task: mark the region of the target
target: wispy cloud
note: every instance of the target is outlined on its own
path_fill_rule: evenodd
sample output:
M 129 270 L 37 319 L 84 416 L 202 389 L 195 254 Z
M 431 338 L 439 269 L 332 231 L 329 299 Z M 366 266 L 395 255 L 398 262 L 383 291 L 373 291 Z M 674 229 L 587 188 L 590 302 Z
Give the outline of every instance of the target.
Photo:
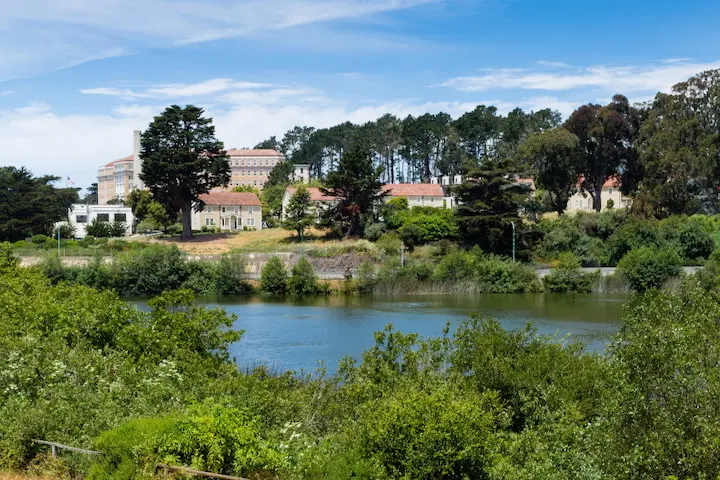
M 564 68 L 571 68 L 571 66 L 565 62 L 551 61 L 550 61 L 541 60 L 536 62 L 537 64 L 551 67 Z
M 79 90 L 80 94 L 119 97 L 125 99 L 167 99 L 187 97 L 203 97 L 224 92 L 237 90 L 250 91 L 271 88 L 273 84 L 244 81 L 236 81 L 225 78 L 218 78 L 196 83 L 181 83 L 152 86 L 143 90 L 136 90 L 128 88 L 104 87 L 87 88 Z
M 569 72 L 565 69 L 558 71 L 519 69 L 497 69 L 483 70 L 481 75 L 455 77 L 445 82 L 441 85 L 466 92 L 475 92 L 496 89 L 507 89 L 561 91 L 585 88 L 600 88 L 608 91 L 627 92 L 646 92 L 667 91 L 675 84 L 695 74 L 705 70 L 720 68 L 720 61 L 705 63 L 689 63 L 680 61 L 670 63 L 652 64 L 641 66 L 599 66 L 574 68 Z
M 146 48 L 160 48 L 234 37 L 245 36 L 323 22 L 358 19 L 389 12 L 407 9 L 442 0 L 186 0 L 182 1 L 170 0 L 27 0 L 3 2 L 0 18 L 0 51 L 5 52 L 0 58 L 0 79 L 23 76 L 79 63 L 87 60 L 125 54 Z
M 4 91 L 0 91 L 0 97 L 5 97 L 10 96 L 15 94 L 16 92 L 12 90 L 8 90 Z

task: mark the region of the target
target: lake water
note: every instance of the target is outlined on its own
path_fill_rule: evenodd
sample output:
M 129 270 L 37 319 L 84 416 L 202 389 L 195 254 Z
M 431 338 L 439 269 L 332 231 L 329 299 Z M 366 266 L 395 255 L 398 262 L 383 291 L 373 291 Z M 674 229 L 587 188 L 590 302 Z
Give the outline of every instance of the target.
M 417 333 L 425 337 L 439 337 L 447 321 L 453 326 L 475 312 L 497 319 L 505 329 L 516 329 L 531 321 L 542 334 L 569 335 L 587 344 L 590 351 L 602 352 L 613 334 L 619 330 L 623 297 L 539 294 L 535 295 L 497 295 L 397 297 L 389 298 L 328 297 L 299 302 L 270 302 L 255 298 L 249 298 L 201 302 L 205 306 L 223 308 L 238 317 L 234 328 L 246 330 L 243 339 L 231 347 L 231 354 L 242 368 L 265 365 L 275 371 L 296 370 L 314 371 L 323 361 L 329 372 L 334 372 L 340 359 L 348 354 L 359 359 L 362 353 L 374 344 L 373 334 L 391 322 L 397 330 L 407 333 Z

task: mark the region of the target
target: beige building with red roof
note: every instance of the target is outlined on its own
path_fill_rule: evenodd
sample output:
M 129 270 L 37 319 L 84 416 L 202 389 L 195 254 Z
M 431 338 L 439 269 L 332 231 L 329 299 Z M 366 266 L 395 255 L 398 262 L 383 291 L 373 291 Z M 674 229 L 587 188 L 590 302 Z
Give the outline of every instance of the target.
M 134 188 L 145 188 L 139 177 L 142 166 L 139 154 L 141 146 L 140 141 L 141 132 L 136 130 L 133 134 L 133 154 L 106 164 L 98 169 L 98 203 L 103 205 L 114 199 L 124 200 Z M 236 186 L 250 186 L 261 189 L 267 181 L 271 169 L 279 163 L 285 161 L 285 156 L 276 150 L 268 149 L 228 149 L 227 153 L 232 176 L 227 187 L 231 189 Z
M 284 154 L 272 149 L 231 149 L 227 151 L 231 170 L 230 188 L 237 186 L 250 186 L 261 189 L 267 181 L 271 170 L 276 165 L 286 160 Z
M 628 209 L 632 204 L 632 199 L 622 194 L 621 189 L 621 181 L 617 178 L 611 178 L 604 183 L 601 193 L 601 211 L 607 210 L 609 201 L 612 200 L 612 209 Z M 566 210 L 567 213 L 590 212 L 594 212 L 593 199 L 590 193 L 580 187 L 582 181 L 578 181 L 578 190 L 569 198 Z
M 193 212 L 192 219 L 192 230 L 200 230 L 204 227 L 209 228 L 217 227 L 222 231 L 257 230 L 262 229 L 262 203 L 254 193 L 241 192 L 243 193 L 214 190 L 209 193 L 200 196 L 200 200 L 204 203 L 204 208 L 200 211 Z

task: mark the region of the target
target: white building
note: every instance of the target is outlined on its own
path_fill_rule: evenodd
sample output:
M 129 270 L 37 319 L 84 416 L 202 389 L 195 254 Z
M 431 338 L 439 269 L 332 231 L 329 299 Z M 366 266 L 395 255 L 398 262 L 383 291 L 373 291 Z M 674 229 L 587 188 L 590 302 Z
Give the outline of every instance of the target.
M 601 193 L 601 210 L 604 211 L 608 209 L 608 202 L 612 199 L 612 209 L 628 209 L 632 204 L 632 199 L 622 194 L 620 181 L 616 178 L 611 178 L 604 183 Z M 594 212 L 593 198 L 590 193 L 579 187 L 579 182 L 577 191 L 569 198 L 566 210 L 567 213 L 586 212 Z
M 68 222 L 75 230 L 75 237 L 80 239 L 86 237 L 86 226 L 96 220 L 111 223 L 116 222 L 120 222 L 124 224 L 126 228 L 126 236 L 131 235 L 134 222 L 134 217 L 131 208 L 118 205 L 98 205 L 72 204 L 68 212 Z

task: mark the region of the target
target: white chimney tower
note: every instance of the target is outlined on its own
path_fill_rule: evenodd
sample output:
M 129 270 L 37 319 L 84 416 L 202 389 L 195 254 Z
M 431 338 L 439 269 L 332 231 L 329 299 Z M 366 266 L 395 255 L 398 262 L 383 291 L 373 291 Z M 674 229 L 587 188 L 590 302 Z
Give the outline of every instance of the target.
M 145 188 L 144 184 L 140 178 L 140 175 L 142 171 L 142 163 L 140 158 L 141 142 L 141 130 L 134 130 L 133 133 L 133 189 L 143 189 Z

